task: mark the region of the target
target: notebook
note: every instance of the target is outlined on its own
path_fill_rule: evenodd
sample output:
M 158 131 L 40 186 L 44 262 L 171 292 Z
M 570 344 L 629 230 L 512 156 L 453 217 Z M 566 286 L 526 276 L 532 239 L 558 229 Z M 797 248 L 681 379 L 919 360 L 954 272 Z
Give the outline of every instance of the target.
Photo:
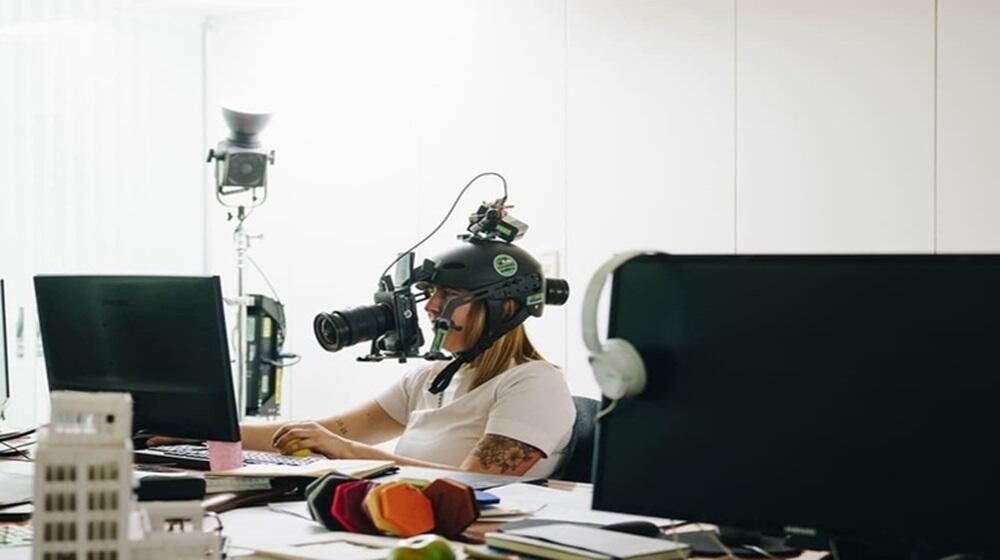
M 554 560 L 673 560 L 688 557 L 690 546 L 669 540 L 646 537 L 570 524 L 551 524 L 497 533 L 486 533 L 486 544 L 491 547 Z
M 33 493 L 33 475 L 9 473 L 0 473 L 0 507 L 12 506 L 31 502 Z
M 328 473 L 333 472 L 349 477 L 362 479 L 374 477 L 394 471 L 397 467 L 392 461 L 374 460 L 325 459 L 302 465 L 274 465 L 262 464 L 246 465 L 236 469 L 225 471 L 213 471 L 213 475 L 237 476 L 242 477 L 275 477 L 286 476 L 319 478 Z

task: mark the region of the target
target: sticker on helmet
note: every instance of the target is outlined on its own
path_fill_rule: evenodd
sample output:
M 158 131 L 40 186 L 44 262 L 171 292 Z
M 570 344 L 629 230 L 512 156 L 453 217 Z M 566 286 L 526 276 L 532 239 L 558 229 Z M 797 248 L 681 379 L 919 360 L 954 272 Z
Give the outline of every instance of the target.
M 494 258 L 493 263 L 494 268 L 497 273 L 504 277 L 512 277 L 517 273 L 518 269 L 517 261 L 509 255 L 505 254 L 499 254 Z
M 536 305 L 542 303 L 544 300 L 544 294 L 540 292 L 541 293 L 532 294 L 527 297 L 526 300 L 527 305 Z

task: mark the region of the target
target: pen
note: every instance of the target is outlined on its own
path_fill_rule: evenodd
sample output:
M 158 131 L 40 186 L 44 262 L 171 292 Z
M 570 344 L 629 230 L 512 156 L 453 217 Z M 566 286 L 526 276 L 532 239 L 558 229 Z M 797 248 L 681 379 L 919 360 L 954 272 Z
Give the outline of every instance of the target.
M 511 555 L 475 547 L 469 546 L 464 546 L 463 551 L 468 558 L 475 560 L 520 560 L 520 557 L 516 555 Z

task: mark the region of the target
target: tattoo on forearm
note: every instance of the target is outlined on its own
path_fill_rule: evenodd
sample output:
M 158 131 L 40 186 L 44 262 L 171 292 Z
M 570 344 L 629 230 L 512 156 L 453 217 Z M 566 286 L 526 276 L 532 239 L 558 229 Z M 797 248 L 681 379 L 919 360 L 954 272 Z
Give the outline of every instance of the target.
M 341 418 L 335 418 L 334 422 L 340 435 L 346 436 L 348 432 L 346 425 Z
M 525 462 L 529 463 L 528 468 L 544 455 L 539 449 L 514 439 L 494 434 L 488 434 L 477 444 L 472 453 L 485 468 L 499 468 L 501 473 L 507 473 L 519 470 Z

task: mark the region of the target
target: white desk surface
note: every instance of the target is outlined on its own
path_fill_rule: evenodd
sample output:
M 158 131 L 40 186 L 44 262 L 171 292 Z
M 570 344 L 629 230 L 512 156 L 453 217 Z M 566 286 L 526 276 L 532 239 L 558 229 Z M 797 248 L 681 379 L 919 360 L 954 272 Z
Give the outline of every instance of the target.
M 235 509 L 220 515 L 225 534 L 230 538 L 230 555 L 251 558 L 250 550 L 259 547 L 272 548 L 301 542 L 331 534 L 319 524 L 303 517 L 307 515 L 303 502 L 278 504 L 274 507 L 264 506 Z M 502 506 L 511 509 L 521 509 L 535 512 L 533 517 L 543 519 L 560 519 L 568 521 L 588 521 L 594 523 L 610 523 L 636 518 L 628 515 L 604 512 L 594 512 L 590 510 L 591 486 L 586 484 L 554 483 L 552 488 L 533 485 L 517 484 L 490 490 L 500 497 Z M 0 460 L 0 473 L 32 474 L 33 464 L 22 460 Z M 25 560 L 31 558 L 31 547 L 0 548 L 0 560 Z M 661 520 L 661 525 L 668 525 L 670 520 Z

